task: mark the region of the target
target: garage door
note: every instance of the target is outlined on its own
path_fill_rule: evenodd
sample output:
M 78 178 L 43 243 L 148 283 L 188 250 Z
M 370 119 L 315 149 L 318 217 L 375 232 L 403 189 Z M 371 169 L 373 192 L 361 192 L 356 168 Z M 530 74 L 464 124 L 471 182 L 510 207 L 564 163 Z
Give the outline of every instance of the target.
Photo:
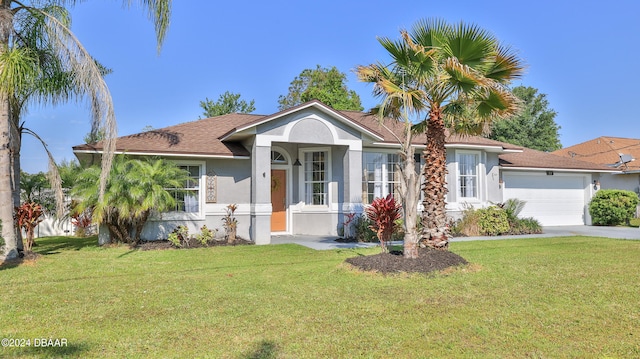
M 584 225 L 586 176 L 579 176 L 547 175 L 534 173 L 529 175 L 503 173 L 504 189 L 504 199 L 515 198 L 527 201 L 519 217 L 534 217 L 544 226 L 567 225 Z

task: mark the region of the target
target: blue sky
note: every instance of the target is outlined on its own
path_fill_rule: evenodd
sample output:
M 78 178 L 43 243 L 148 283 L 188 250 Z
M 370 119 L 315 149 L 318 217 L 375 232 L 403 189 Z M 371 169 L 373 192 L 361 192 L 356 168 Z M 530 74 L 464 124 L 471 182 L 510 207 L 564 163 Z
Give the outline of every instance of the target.
M 255 100 L 256 114 L 269 114 L 277 111 L 278 96 L 286 94 L 290 82 L 305 68 L 336 66 L 348 75 L 348 87 L 360 94 L 365 110 L 378 103 L 371 95 L 371 86 L 358 82 L 352 70 L 358 65 L 390 60 L 375 38 L 381 36 L 397 38 L 401 29 L 410 27 L 420 18 L 439 17 L 451 22 L 474 23 L 492 32 L 504 43 L 516 49 L 527 65 L 525 76 L 513 85 L 531 86 L 546 94 L 551 108 L 557 112 L 556 122 L 560 125 L 561 143 L 566 147 L 600 136 L 640 138 L 634 106 L 640 102 L 640 73 L 637 69 L 640 28 L 640 1 L 483 1 L 473 0 L 445 1 L 288 1 L 230 1 L 191 0 L 174 2 L 171 24 L 161 54 L 157 53 L 153 26 L 140 8 L 123 9 L 121 1 L 84 1 L 72 9 L 73 31 L 93 56 L 114 72 L 106 78 L 114 101 L 120 136 L 139 132 L 146 126 L 159 128 L 197 119 L 203 113 L 198 103 L 207 97 L 214 100 L 227 90 Z M 57 161 L 74 159 L 71 146 L 79 144 L 90 128 L 89 110 L 85 101 L 56 107 L 32 107 L 25 118 L 26 126 L 40 134 L 48 145 Z M 22 168 L 27 172 L 47 171 L 46 156 L 38 143 L 27 135 L 23 141 Z

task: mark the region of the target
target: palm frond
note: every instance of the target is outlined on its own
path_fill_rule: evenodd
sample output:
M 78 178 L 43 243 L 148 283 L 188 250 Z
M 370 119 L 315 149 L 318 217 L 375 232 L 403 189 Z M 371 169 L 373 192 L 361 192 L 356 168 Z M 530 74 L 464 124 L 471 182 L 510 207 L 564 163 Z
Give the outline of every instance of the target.
M 494 58 L 491 64 L 487 69 L 485 73 L 485 77 L 495 80 L 502 84 L 507 84 L 511 81 L 518 79 L 523 75 L 525 67 L 522 61 L 511 48 L 503 45 L 497 47 Z
M 102 160 L 102 170 L 103 174 L 100 179 L 99 193 L 101 198 L 106 190 L 106 184 L 113 159 L 113 154 L 115 150 L 115 140 L 117 132 L 114 110 L 110 92 L 103 78 L 101 69 L 71 31 L 64 24 L 55 17 L 43 12 L 42 14 L 46 17 L 48 36 L 53 48 L 57 50 L 57 56 L 65 66 L 69 66 L 70 72 L 74 75 L 73 80 L 75 85 L 89 96 L 92 109 L 92 128 L 101 128 L 105 130 L 104 149 Z

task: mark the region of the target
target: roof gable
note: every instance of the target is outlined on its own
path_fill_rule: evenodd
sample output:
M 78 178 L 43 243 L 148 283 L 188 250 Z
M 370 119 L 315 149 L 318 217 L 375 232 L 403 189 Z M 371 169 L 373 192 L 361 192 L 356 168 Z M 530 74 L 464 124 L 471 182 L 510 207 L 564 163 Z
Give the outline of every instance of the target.
M 602 136 L 597 138 L 552 152 L 555 155 L 572 158 L 583 161 L 605 165 L 611 165 L 617 163 L 620 159 L 620 154 L 628 154 L 637 160 L 627 163 L 627 167 L 621 167 L 618 169 L 640 170 L 640 139 L 623 138 L 617 137 Z
M 383 140 L 383 138 L 380 134 L 361 124 L 355 121 L 350 117 L 345 115 L 342 111 L 335 110 L 328 106 L 317 100 L 313 100 L 294 107 L 257 119 L 255 121 L 238 126 L 235 127 L 222 136 L 220 140 L 232 139 L 237 134 L 244 132 L 250 131 L 260 125 L 309 109 L 315 109 L 330 116 L 344 124 L 364 134 L 377 140 Z

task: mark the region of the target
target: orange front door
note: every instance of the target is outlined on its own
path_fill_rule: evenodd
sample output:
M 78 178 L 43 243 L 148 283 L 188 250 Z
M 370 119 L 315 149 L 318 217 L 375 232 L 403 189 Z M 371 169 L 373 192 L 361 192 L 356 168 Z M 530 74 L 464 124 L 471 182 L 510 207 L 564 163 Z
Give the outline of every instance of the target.
M 286 231 L 286 170 L 271 170 L 271 200 L 272 206 L 271 229 L 272 232 Z

